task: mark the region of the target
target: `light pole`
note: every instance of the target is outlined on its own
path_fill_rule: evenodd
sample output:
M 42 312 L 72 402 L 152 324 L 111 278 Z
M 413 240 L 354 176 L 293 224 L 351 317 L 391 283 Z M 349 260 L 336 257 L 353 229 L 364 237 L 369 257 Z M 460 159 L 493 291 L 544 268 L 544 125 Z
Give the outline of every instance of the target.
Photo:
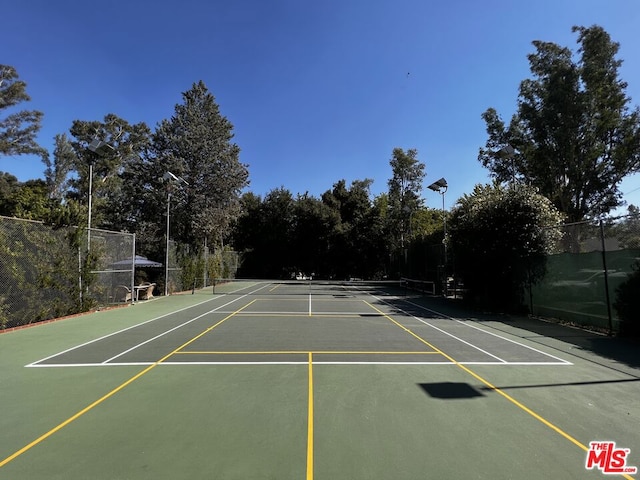
M 447 265 L 448 261 L 447 254 L 447 226 L 446 222 L 445 199 L 445 194 L 447 190 L 448 186 L 446 181 L 444 178 L 440 178 L 440 179 L 433 183 L 427 187 L 431 190 L 440 193 L 442 196 L 442 203 L 443 225 L 444 234 L 443 241 L 444 258 L 443 271 L 444 278 L 443 287 L 443 294 L 446 298 L 447 294 L 447 285 L 448 281 L 447 274 Z
M 89 180 L 88 203 L 88 208 L 87 249 L 89 253 L 90 245 L 91 228 L 92 216 L 92 189 L 93 167 L 93 160 L 89 164 Z M 114 147 L 107 143 L 97 139 L 95 139 L 89 144 L 88 149 L 92 152 L 101 157 L 105 157 L 111 154 L 115 151 Z
M 512 187 L 515 186 L 516 181 L 515 176 L 515 149 L 509 144 L 502 148 L 497 152 L 499 157 L 503 159 L 510 160 L 511 163 L 510 168 Z
M 169 264 L 169 246 L 170 224 L 170 211 L 171 189 L 171 184 L 176 183 L 178 184 L 183 183 L 189 186 L 189 183 L 182 178 L 168 171 L 161 177 L 167 184 L 167 199 L 166 222 L 165 269 L 165 278 L 164 295 L 168 296 L 168 286 Z

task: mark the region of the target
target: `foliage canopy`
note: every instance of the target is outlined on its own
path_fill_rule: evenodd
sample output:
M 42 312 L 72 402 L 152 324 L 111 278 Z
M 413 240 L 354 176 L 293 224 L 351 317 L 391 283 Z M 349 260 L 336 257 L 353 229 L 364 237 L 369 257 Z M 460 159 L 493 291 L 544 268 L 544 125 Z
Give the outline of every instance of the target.
M 506 188 L 496 183 L 492 185 L 477 185 L 472 194 L 463 196 L 457 203 L 450 217 L 450 245 L 455 257 L 456 267 L 472 300 L 493 308 L 517 309 L 522 305 L 525 287 L 534 283 L 544 274 L 546 257 L 558 239 L 558 230 L 545 228 L 560 223 L 562 217 L 551 202 L 531 187 Z
M 4 118 L 0 116 L 0 155 L 10 155 L 33 154 L 46 157 L 47 152 L 36 143 L 36 135 L 41 126 L 42 112 L 31 110 L 20 110 L 7 114 Z M 0 111 L 11 109 L 22 102 L 29 101 L 30 97 L 26 92 L 26 83 L 20 80 L 17 72 L 14 67 L 0 64 Z
M 520 85 L 517 110 L 507 127 L 494 108 L 490 108 L 482 114 L 487 126 L 488 139 L 484 148 L 480 149 L 478 159 L 498 182 L 520 182 L 535 187 L 565 214 L 567 221 L 574 222 L 608 212 L 621 204 L 621 194 L 618 187 L 623 178 L 629 174 L 640 171 L 640 109 L 630 107 L 630 99 L 625 92 L 627 84 L 619 78 L 618 71 L 622 61 L 616 57 L 620 48 L 600 26 L 574 27 L 579 46 L 576 59 L 569 49 L 550 42 L 534 41 L 535 52 L 528 56 L 532 78 L 522 81 Z

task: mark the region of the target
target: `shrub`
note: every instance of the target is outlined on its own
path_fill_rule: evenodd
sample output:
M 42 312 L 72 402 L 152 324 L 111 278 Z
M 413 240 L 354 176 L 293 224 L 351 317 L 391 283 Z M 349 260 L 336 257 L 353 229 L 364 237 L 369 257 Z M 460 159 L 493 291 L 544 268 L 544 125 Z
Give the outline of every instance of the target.
M 546 257 L 560 235 L 558 230 L 544 227 L 561 223 L 561 215 L 548 199 L 538 194 L 536 190 L 524 185 L 505 187 L 494 185 L 477 185 L 471 195 L 466 195 L 459 199 L 451 215 L 449 234 L 451 250 L 455 257 L 456 271 L 462 278 L 471 301 L 483 307 L 517 312 L 523 308 L 526 288 L 534 283 L 544 275 L 546 267 Z
M 640 280 L 640 262 L 636 262 L 634 269 L 625 282 L 620 285 L 616 290 L 616 298 L 613 304 L 621 321 L 620 334 L 627 336 L 640 336 L 640 318 L 638 314 L 640 311 Z

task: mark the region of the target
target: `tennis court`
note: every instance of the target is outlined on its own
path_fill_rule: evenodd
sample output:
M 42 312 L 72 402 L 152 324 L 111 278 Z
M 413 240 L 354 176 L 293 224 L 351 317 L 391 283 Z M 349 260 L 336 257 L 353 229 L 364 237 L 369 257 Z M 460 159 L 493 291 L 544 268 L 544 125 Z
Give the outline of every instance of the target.
M 632 345 L 625 360 L 584 347 L 607 345 L 620 354 L 626 347 L 617 340 L 527 319 L 518 320 L 466 312 L 456 304 L 417 294 L 392 282 L 237 281 L 198 291 L 193 295 L 178 295 L 0 335 L 1 393 L 0 479 L 409 479 L 606 478 L 602 468 L 585 468 L 591 442 L 613 442 L 626 450 L 624 469 L 640 465 L 640 370 Z M 635 478 L 620 470 L 618 478 Z

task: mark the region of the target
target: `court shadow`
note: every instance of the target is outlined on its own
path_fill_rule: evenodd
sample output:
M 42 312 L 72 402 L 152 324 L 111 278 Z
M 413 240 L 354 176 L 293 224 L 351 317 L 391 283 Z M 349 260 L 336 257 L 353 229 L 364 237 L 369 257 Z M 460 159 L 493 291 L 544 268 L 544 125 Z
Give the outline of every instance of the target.
M 425 303 L 425 297 L 415 296 L 404 296 L 387 299 L 388 298 L 383 299 L 379 302 L 370 302 L 373 304 L 379 303 L 381 309 L 391 307 L 390 314 L 393 315 L 408 315 L 426 319 L 433 318 L 444 318 L 438 312 L 429 310 L 429 307 Z
M 421 383 L 417 385 L 428 395 L 433 398 L 446 400 L 457 399 L 470 399 L 484 396 L 484 394 L 467 383 L 453 382 L 441 382 L 437 383 Z
M 518 385 L 508 386 L 498 386 L 497 388 L 501 390 L 516 389 L 545 388 L 574 386 L 578 387 L 583 386 L 589 386 L 605 384 L 616 384 L 634 382 L 639 382 L 640 378 L 634 378 L 632 379 L 599 380 L 597 381 L 570 382 L 539 384 Z M 480 390 L 487 391 L 492 391 L 492 388 L 484 386 Z
M 466 319 L 485 324 L 485 326 L 497 332 L 515 335 L 532 342 L 565 353 L 570 353 L 590 361 L 612 368 L 612 365 L 605 365 L 593 357 L 580 355 L 580 351 L 591 353 L 608 360 L 636 369 L 640 368 L 640 341 L 636 339 L 630 339 L 608 336 L 582 329 L 564 325 L 550 320 L 524 316 L 515 316 L 497 313 L 473 311 L 460 301 L 435 297 L 423 296 L 419 298 L 412 298 L 408 302 L 402 297 L 386 303 L 399 310 L 421 318 L 439 318 L 433 312 L 438 312 L 462 321 Z M 550 341 L 550 339 L 565 343 L 566 347 Z M 504 330 L 499 324 L 504 324 Z
M 575 355 L 581 351 L 590 352 L 599 356 L 636 369 L 640 367 L 640 343 L 636 340 L 608 336 L 584 330 L 563 325 L 558 323 L 527 317 L 514 317 L 499 320 L 504 324 L 525 331 L 521 338 L 553 348 L 554 347 L 544 340 L 551 338 L 572 345 L 571 353 Z

